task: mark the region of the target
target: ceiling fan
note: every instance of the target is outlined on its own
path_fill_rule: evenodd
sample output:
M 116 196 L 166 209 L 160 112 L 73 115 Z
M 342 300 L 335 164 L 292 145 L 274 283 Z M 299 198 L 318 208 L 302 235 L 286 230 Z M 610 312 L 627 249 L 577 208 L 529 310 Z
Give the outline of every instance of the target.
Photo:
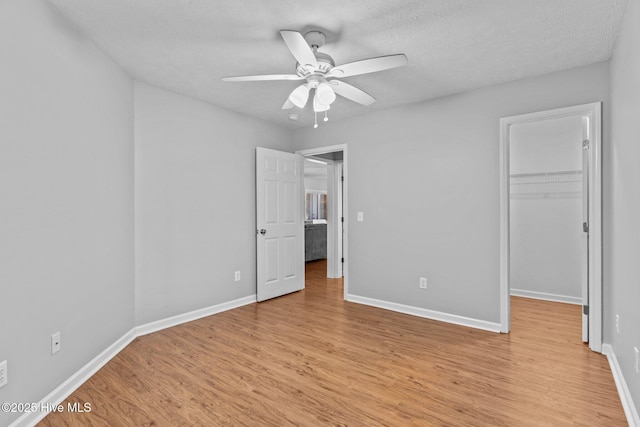
M 375 98 L 361 90 L 338 79 L 364 74 L 376 72 L 403 66 L 408 62 L 405 54 L 397 54 L 366 59 L 336 66 L 334 60 L 328 54 L 317 51 L 325 44 L 325 34 L 319 31 L 310 31 L 303 35 L 297 31 L 281 30 L 280 33 L 285 43 L 297 61 L 295 74 L 257 75 L 226 77 L 222 80 L 229 82 L 285 80 L 306 81 L 293 90 L 283 105 L 281 109 L 290 109 L 294 107 L 304 108 L 308 101 L 311 89 L 314 89 L 313 104 L 314 113 L 325 112 L 325 121 L 328 120 L 326 113 L 336 98 L 336 94 L 362 105 L 369 105 L 375 102 Z

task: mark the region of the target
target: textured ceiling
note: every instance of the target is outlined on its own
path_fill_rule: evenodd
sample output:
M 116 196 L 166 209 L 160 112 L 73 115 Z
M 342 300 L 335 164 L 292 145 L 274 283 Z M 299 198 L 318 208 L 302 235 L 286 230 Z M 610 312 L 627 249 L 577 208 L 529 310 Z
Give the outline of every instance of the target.
M 138 80 L 206 101 L 236 111 L 293 128 L 312 125 L 313 112 L 310 106 L 296 111 L 301 117 L 295 122 L 288 120 L 288 111 L 279 109 L 298 82 L 281 81 L 233 83 L 221 81 L 221 76 L 295 73 L 295 60 L 280 37 L 279 30 L 286 29 L 304 32 L 314 29 L 326 32 L 327 44 L 320 50 L 332 55 L 337 65 L 371 57 L 399 53 L 407 54 L 409 64 L 401 68 L 343 79 L 378 99 L 372 106 L 366 107 L 339 97 L 330 110 L 329 118 L 337 119 L 499 83 L 604 61 L 610 57 L 628 0 L 328 0 L 319 1 L 295 0 L 49 0 L 95 41 L 98 46 Z

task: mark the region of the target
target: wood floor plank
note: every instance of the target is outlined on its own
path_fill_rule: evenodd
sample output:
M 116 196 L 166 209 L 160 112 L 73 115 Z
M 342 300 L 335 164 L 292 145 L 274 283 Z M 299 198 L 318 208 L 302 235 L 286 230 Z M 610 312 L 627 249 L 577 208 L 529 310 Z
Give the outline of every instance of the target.
M 580 306 L 512 297 L 512 333 L 504 335 L 434 321 L 343 301 L 342 280 L 325 278 L 326 261 L 307 263 L 307 287 L 303 291 L 257 304 L 253 304 L 137 338 L 69 397 L 66 401 L 92 404 L 91 413 L 53 413 L 39 424 L 43 426 L 481 426 L 627 426 L 607 359 L 602 355 L 591 352 L 581 341 Z

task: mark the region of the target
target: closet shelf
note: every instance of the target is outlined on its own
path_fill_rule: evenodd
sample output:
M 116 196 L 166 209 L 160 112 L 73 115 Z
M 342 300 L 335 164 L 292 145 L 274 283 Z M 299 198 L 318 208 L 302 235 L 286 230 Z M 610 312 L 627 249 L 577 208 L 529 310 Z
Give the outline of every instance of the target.
M 542 172 L 538 173 L 528 173 L 510 174 L 510 181 L 511 185 L 535 184 L 556 183 L 582 182 L 582 170 L 567 170 L 565 171 Z

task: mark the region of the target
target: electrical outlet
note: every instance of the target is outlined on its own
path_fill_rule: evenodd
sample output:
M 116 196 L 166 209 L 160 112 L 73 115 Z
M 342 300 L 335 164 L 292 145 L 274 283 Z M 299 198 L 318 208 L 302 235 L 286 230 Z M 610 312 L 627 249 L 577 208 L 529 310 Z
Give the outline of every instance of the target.
M 5 386 L 8 382 L 8 371 L 7 362 L 6 360 L 2 362 L 0 362 L 0 387 L 1 387 Z
M 60 332 L 55 332 L 51 337 L 51 354 L 55 354 L 61 350 L 61 336 Z
M 636 373 L 640 373 L 640 352 L 638 348 L 639 347 L 634 347 L 635 357 L 635 369 Z
M 616 313 L 615 320 L 615 325 L 617 334 L 620 334 L 620 316 L 617 314 Z
M 419 288 L 422 289 L 427 289 L 427 278 L 423 277 L 422 276 L 419 280 Z
M 235 274 L 234 279 L 236 282 L 241 280 L 241 273 L 240 271 L 236 271 Z
M 357 221 L 362 222 L 364 221 L 364 213 L 360 211 L 361 212 L 357 212 Z

